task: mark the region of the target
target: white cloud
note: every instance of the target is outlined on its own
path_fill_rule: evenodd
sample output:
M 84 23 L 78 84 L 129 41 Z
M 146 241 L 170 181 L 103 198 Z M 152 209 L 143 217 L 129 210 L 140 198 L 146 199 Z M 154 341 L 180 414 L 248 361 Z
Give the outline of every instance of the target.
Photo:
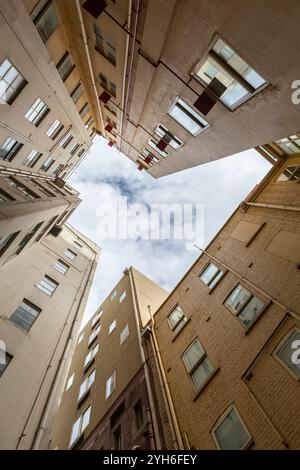
M 85 322 L 99 306 L 119 280 L 125 267 L 134 266 L 167 289 L 171 290 L 184 274 L 200 253 L 186 250 L 184 241 L 164 240 L 157 241 L 149 240 L 101 240 L 97 228 L 99 221 L 99 206 L 106 204 L 116 204 L 119 196 L 126 196 L 130 202 L 144 203 L 148 205 L 152 203 L 196 203 L 205 205 L 205 244 L 207 244 L 228 218 L 242 200 L 263 177 L 270 168 L 270 164 L 254 150 L 251 150 L 159 179 L 155 179 L 145 172 L 139 172 L 135 164 L 115 149 L 109 147 L 103 138 L 96 137 L 91 152 L 72 176 L 69 181 L 81 194 L 83 201 L 69 222 L 100 245 L 102 252 L 85 315 Z

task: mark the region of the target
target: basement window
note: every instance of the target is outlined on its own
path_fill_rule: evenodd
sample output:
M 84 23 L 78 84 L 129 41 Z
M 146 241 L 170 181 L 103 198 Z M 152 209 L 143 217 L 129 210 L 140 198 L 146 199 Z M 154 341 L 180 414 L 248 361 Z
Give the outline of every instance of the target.
M 215 42 L 213 46 L 209 51 L 205 59 L 200 61 L 195 68 L 192 73 L 194 77 L 225 105 L 230 109 L 234 109 L 242 103 L 250 98 L 267 85 L 266 80 L 260 75 L 247 63 L 226 43 L 219 37 Z
M 209 123 L 198 113 L 188 104 L 180 98 L 178 96 L 175 101 L 170 108 L 168 112 L 169 116 L 170 116 L 192 135 L 197 136 L 205 130 L 210 127 Z

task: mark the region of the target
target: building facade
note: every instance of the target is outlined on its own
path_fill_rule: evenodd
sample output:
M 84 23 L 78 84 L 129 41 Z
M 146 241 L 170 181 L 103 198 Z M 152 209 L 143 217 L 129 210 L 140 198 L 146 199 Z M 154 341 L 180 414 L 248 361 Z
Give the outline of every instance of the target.
M 95 314 L 82 330 L 72 360 L 54 424 L 51 442 L 51 449 L 125 449 L 140 448 L 147 449 L 163 447 L 160 437 L 160 417 L 156 411 L 157 407 L 156 398 L 152 393 L 152 378 L 142 345 L 141 331 L 149 319 L 149 304 L 153 310 L 166 298 L 167 292 L 133 268 L 129 268 Z
M 77 336 L 91 285 L 97 264 L 100 250 L 95 244 L 69 225 L 65 225 L 59 233 L 47 235 L 37 244 L 30 247 L 19 257 L 13 259 L 0 269 L 1 297 L 0 340 L 0 449 L 42 449 L 48 446 L 51 423 L 75 344 L 74 340 Z
M 169 401 L 178 447 L 189 449 L 300 449 L 299 387 L 300 369 L 300 284 L 299 274 L 300 248 L 299 218 L 300 214 L 300 153 L 282 158 L 230 218 L 155 314 L 151 337 L 157 342 L 161 368 L 171 397 Z

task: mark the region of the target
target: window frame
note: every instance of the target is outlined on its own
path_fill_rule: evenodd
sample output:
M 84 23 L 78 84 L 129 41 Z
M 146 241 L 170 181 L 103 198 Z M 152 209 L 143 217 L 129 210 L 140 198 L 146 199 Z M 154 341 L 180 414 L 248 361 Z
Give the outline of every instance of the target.
M 71 249 L 67 248 L 64 252 L 64 256 L 72 261 L 74 261 L 76 259 L 77 255 L 77 253 L 74 253 Z M 72 253 L 72 256 L 71 257 L 67 255 L 69 254 L 66 253 Z
M 166 318 L 170 329 L 174 336 L 176 336 L 184 327 L 188 321 L 188 319 L 185 314 L 179 303 L 177 303 L 172 309 L 169 313 Z M 181 310 L 182 314 L 181 318 L 180 318 L 174 326 L 172 326 L 172 324 L 170 320 L 170 318 L 178 308 Z
M 193 387 L 197 397 L 198 395 L 206 385 L 214 376 L 217 370 L 212 362 L 208 356 L 198 337 L 195 337 L 189 344 L 185 349 L 181 356 L 181 358 L 185 368 L 185 370 L 193 386 Z M 213 368 L 210 374 L 206 377 L 205 381 L 201 384 L 199 388 L 197 388 L 195 383 L 193 379 L 193 375 L 199 367 L 206 360 L 204 359 L 208 359 L 208 360 L 211 364 Z M 189 370 L 187 365 L 184 359 L 184 357 L 188 351 L 193 345 L 193 344 L 197 342 L 198 342 L 203 351 L 202 355 L 201 356 L 196 363 L 192 366 L 190 370 Z
M 270 302 L 263 300 L 254 293 L 242 285 L 239 281 L 226 297 L 223 303 L 224 306 L 230 311 L 233 316 L 237 318 L 239 322 L 243 325 L 247 332 L 252 326 L 253 326 L 260 317 L 267 307 L 270 305 L 271 301 Z M 241 305 L 237 311 L 231 308 L 227 303 L 227 301 L 229 298 L 233 293 L 238 286 L 240 286 L 245 290 L 250 293 L 249 297 L 243 305 Z M 254 297 L 255 298 L 259 300 L 259 301 L 263 303 L 263 305 L 261 309 L 248 325 L 243 322 L 240 317 L 240 315 L 248 305 L 251 301 Z
M 162 128 L 162 133 L 170 138 L 170 141 L 166 144 L 168 145 L 174 150 L 176 151 L 184 145 L 184 143 L 176 136 L 164 125 L 161 123 L 159 123 L 156 127 L 154 131 L 155 135 L 160 139 L 164 139 L 160 132 L 159 134 L 159 129 Z M 178 143 L 178 146 L 176 147 L 170 142 L 174 141 Z
M 75 68 L 75 65 L 72 56 L 68 50 L 67 50 L 56 65 L 56 68 L 63 82 L 65 82 Z M 68 64 L 68 61 L 70 65 L 71 66 L 66 69 L 64 73 L 62 73 L 64 70 L 65 65 Z
M 62 260 L 63 259 L 58 258 L 56 262 L 54 263 L 53 267 L 56 271 L 65 276 L 68 272 L 70 268 L 70 265 L 69 265 Z M 65 267 L 66 269 L 65 271 L 58 269 L 58 266 L 61 265 Z
M 52 297 L 57 289 L 59 285 L 60 284 L 48 275 L 46 273 L 40 280 L 36 286 L 37 288 L 50 297 Z M 45 285 L 42 284 L 44 283 Z M 53 287 L 53 291 L 52 289 Z
M 126 341 L 129 336 L 130 333 L 129 328 L 129 324 L 127 323 L 124 327 L 120 333 L 120 345 L 121 345 Z M 125 334 L 125 338 L 124 336 Z
M 49 106 L 39 97 L 34 102 L 27 111 L 24 116 L 27 121 L 31 124 L 37 128 L 42 122 L 46 117 L 49 114 L 50 110 Z M 40 106 L 42 106 L 40 110 L 38 112 L 37 109 Z
M 276 182 L 285 183 L 289 182 L 300 183 L 300 163 L 296 164 L 287 165 L 280 173 L 276 178 L 275 180 Z M 280 179 L 284 174 L 285 172 L 289 170 L 289 168 L 293 168 L 294 166 L 296 169 L 290 173 L 289 177 L 285 180 L 284 179 Z M 297 177 L 293 178 L 296 174 L 298 171 L 299 173 L 299 178 Z M 300 154 L 300 150 L 299 148 L 299 152 Z
M 244 429 L 248 435 L 249 437 L 248 441 L 246 442 L 241 450 L 247 450 L 251 445 L 255 444 L 254 440 L 249 431 L 236 407 L 232 404 L 226 410 L 219 418 L 213 427 L 212 426 L 211 433 L 218 450 L 222 450 L 216 437 L 215 434 L 216 429 L 220 427 L 220 426 L 228 415 L 229 415 L 232 410 L 234 410 L 240 421 Z
M 63 129 L 64 129 L 64 124 L 63 126 L 62 122 L 57 119 L 55 119 L 55 120 L 46 132 L 46 134 L 50 139 L 54 141 L 58 136 Z M 55 124 L 58 123 L 58 124 L 55 128 Z M 51 130 L 52 128 L 52 132 Z
M 194 137 L 198 136 L 211 127 L 210 123 L 203 116 L 203 115 L 185 100 L 178 95 L 177 95 L 169 108 L 167 115 L 171 118 L 187 132 Z M 194 133 L 187 127 L 170 113 L 176 108 L 176 106 L 192 120 L 200 129 Z M 187 106 L 191 111 L 197 115 L 200 119 L 195 116 L 187 109 L 183 105 L 179 103 L 179 101 L 183 102 L 185 106 Z M 202 120 L 206 123 L 205 125 L 200 121 Z
M 76 420 L 73 424 L 71 430 L 70 441 L 69 439 L 68 449 L 69 449 L 76 443 L 83 433 L 88 426 L 90 422 L 92 409 L 92 405 L 90 404 L 89 404 Z M 73 430 L 75 426 L 79 420 L 78 431 L 76 434 L 76 436 L 72 441 Z M 88 412 L 88 420 L 87 424 L 83 427 L 84 417 Z
M 212 262 L 209 261 L 205 266 L 200 272 L 198 275 L 199 278 L 202 283 L 203 284 L 211 291 L 219 284 L 225 275 L 227 271 L 222 269 L 217 265 Z M 215 266 L 217 269 L 216 273 L 211 277 L 208 283 L 204 282 L 205 281 L 201 278 L 209 268 L 211 266 Z M 221 274 L 221 275 L 218 279 L 219 274 Z M 212 286 L 210 285 L 214 283 Z
M 22 142 L 20 142 L 9 136 L 1 143 L 0 148 L 0 160 L 5 161 L 11 162 L 13 160 L 24 145 Z M 6 149 L 9 145 L 9 144 L 13 142 L 12 146 L 9 150 L 7 153 Z M 6 152 L 4 156 L 3 152 Z
M 108 377 L 105 382 L 105 401 L 109 398 L 116 389 L 116 370 L 114 370 L 111 376 Z M 112 379 L 113 389 L 111 389 L 111 385 L 110 384 L 109 392 L 111 393 L 107 394 L 108 390 L 107 391 L 108 381 Z
M 24 298 L 22 302 L 18 305 L 8 319 L 11 322 L 16 326 L 26 332 L 30 331 L 35 322 L 38 318 L 42 311 L 42 309 L 38 307 L 34 304 L 28 300 Z M 36 316 L 33 315 L 25 309 L 26 314 L 32 317 L 33 320 L 32 323 L 17 315 L 16 313 L 18 310 L 24 304 L 36 311 Z M 19 324 L 12 319 L 13 317 L 20 318 L 22 322 L 27 324 L 28 326 L 29 324 L 29 328 L 24 327 Z
M 39 12 L 39 5 L 40 1 L 37 3 L 35 7 L 31 10 L 30 15 L 33 22 L 36 27 L 37 31 L 41 38 L 44 44 L 45 44 L 55 31 L 59 25 L 59 18 L 54 4 L 52 0 L 48 0 L 41 8 Z M 56 24 L 54 28 L 47 37 L 44 34 L 40 29 L 38 25 L 44 16 L 49 11 L 47 10 L 52 9 L 54 13 L 56 21 Z M 33 18 L 33 14 L 35 10 L 37 10 L 38 14 L 34 17 Z
M 28 83 L 26 79 L 24 77 L 15 66 L 13 62 L 7 57 L 5 57 L 2 62 L 1 61 L 0 67 L 2 67 L 6 61 L 10 64 L 9 68 L 6 71 L 1 77 L 0 80 L 0 84 L 3 80 L 5 82 L 4 83 L 8 85 L 4 92 L 0 97 L 1 100 L 5 103 L 9 105 L 13 105 L 12 104 L 22 91 Z M 13 82 L 7 82 L 5 81 L 5 77 L 13 67 L 17 74 L 16 77 L 11 81 Z M 7 92 L 11 87 L 14 91 L 14 93 L 7 99 L 3 98 Z M 21 81 L 18 87 L 14 90 L 13 86 L 14 82 L 19 79 L 21 79 Z

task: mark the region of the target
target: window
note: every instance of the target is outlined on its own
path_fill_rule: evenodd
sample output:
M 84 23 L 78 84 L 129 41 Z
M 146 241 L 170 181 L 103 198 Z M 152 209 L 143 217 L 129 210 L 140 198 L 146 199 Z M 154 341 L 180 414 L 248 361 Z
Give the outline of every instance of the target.
M 71 56 L 67 51 L 62 58 L 60 60 L 56 67 L 63 81 L 65 81 L 68 77 L 75 67 Z
M 243 102 L 248 99 L 256 92 L 266 85 L 266 80 L 262 77 L 252 68 L 227 44 L 223 40 L 219 38 L 215 43 L 204 62 L 202 61 L 197 65 L 192 75 L 198 80 L 224 104 L 230 109 L 233 109 Z
M 75 373 L 73 373 L 69 378 L 67 382 L 66 389 L 66 391 L 71 387 L 74 381 Z
M 120 334 L 120 344 L 123 344 L 129 335 L 129 328 L 128 323 L 123 329 Z
M 139 401 L 134 405 L 134 410 L 136 429 L 138 430 L 142 427 L 144 420 L 143 416 L 143 412 L 141 400 L 137 400 Z
M 103 310 L 101 310 L 94 318 L 92 322 L 92 327 L 94 327 L 94 326 L 98 321 L 101 317 L 103 313 Z
M 100 333 L 101 329 L 101 325 L 97 325 L 99 326 L 90 334 L 88 342 L 88 346 L 90 346 L 98 335 Z
M 39 223 L 34 225 L 30 230 L 20 242 L 15 252 L 15 254 L 19 254 L 25 247 L 38 231 L 41 227 L 43 225 L 43 221 Z
M 13 102 L 26 85 L 27 82 L 22 75 L 14 66 L 10 60 L 6 59 L 0 64 L 0 91 L 1 89 L 0 100 L 1 100 L 8 104 L 12 104 Z
M 224 272 L 212 263 L 209 263 L 209 264 L 199 276 L 202 282 L 207 285 L 210 289 L 214 287 L 224 274 Z
M 224 450 L 241 450 L 249 447 L 249 443 L 251 446 L 251 437 L 248 431 L 242 422 L 240 418 L 235 409 L 236 408 L 231 408 L 231 409 L 213 431 L 213 434 L 217 442 L 219 449 Z
M 93 122 L 93 117 L 90 117 L 85 125 L 85 128 L 88 129 L 89 129 Z
M 85 411 L 76 421 L 73 425 L 70 438 L 69 447 L 73 446 L 72 445 L 83 432 L 86 428 L 88 425 L 90 421 L 91 411 L 91 404 Z
M 288 166 L 280 175 L 277 179 L 277 181 L 294 181 L 299 182 L 300 180 L 300 165 L 295 165 L 293 166 Z
M 75 248 L 78 253 L 83 247 L 81 244 L 76 241 L 74 241 L 74 250 Z
M 111 295 L 111 301 L 116 297 L 117 293 L 116 289 Z
M 116 86 L 114 82 L 108 80 L 106 76 L 102 73 L 99 74 L 99 79 L 101 87 L 108 91 L 113 97 L 116 97 Z
M 75 154 L 78 150 L 80 148 L 80 144 L 75 143 L 70 150 L 70 153 L 72 156 L 75 155 Z
M 295 329 L 289 333 L 288 337 L 276 348 L 275 353 L 276 357 L 299 379 L 300 377 L 300 363 L 299 359 L 300 355 L 299 356 L 300 340 L 300 334 L 299 330 Z
M 81 343 L 84 337 L 84 332 L 82 332 L 79 336 L 78 340 L 78 344 Z
M 75 259 L 77 255 L 78 254 L 76 254 L 72 251 L 68 249 L 64 252 L 64 256 L 65 256 L 71 260 L 75 260 Z
M 122 291 L 124 292 L 120 295 L 119 302 L 120 304 L 126 297 L 126 291 Z
M 148 145 L 160 154 L 161 156 L 166 157 L 170 154 L 166 151 L 165 150 L 161 150 L 158 146 L 158 142 L 152 138 L 151 137 L 148 141 Z
M 23 144 L 9 137 L 1 144 L 0 149 L 0 159 L 6 161 L 12 161 L 13 159 L 19 151 L 23 146 Z
M 87 149 L 83 148 L 78 152 L 78 155 L 77 155 L 79 158 L 82 157 L 83 153 L 84 154 L 86 150 Z
M 83 119 L 89 111 L 90 108 L 88 103 L 86 103 L 81 109 L 79 112 L 81 118 Z
M 169 315 L 168 318 L 169 325 L 174 334 L 181 330 L 184 325 L 187 321 L 187 319 L 179 305 L 177 305 Z
M 80 386 L 78 397 L 78 402 L 88 390 L 94 382 L 95 380 L 96 373 L 96 369 L 94 369 L 91 373 L 84 381 Z
M 42 98 L 38 98 L 33 104 L 30 108 L 25 115 L 25 118 L 31 123 L 37 127 L 42 121 L 50 111 L 49 107 L 40 99 Z
M 264 302 L 263 302 L 239 284 L 238 284 L 232 292 L 226 299 L 225 304 L 242 322 L 245 326 L 249 326 L 258 316 L 261 312 L 265 306 Z
M 53 164 L 55 160 L 53 158 L 49 157 L 44 161 L 44 162 L 41 167 L 40 169 L 41 171 L 45 171 L 45 172 L 49 170 L 49 169 Z
M 110 102 L 111 103 L 106 103 L 104 106 L 107 110 L 115 116 L 117 116 L 117 108 L 115 104 L 114 106 L 114 104 Z
M 29 331 L 31 327 L 41 312 L 41 309 L 32 304 L 27 300 L 25 298 L 21 304 L 10 317 L 10 320 L 14 323 L 19 326 L 23 329 Z
M 196 136 L 202 132 L 210 126 L 206 120 L 189 105 L 181 99 L 182 98 L 177 97 L 175 102 L 170 108 L 168 112 L 169 115 L 184 128 L 194 136 Z
M 109 397 L 115 389 L 116 383 L 116 371 L 114 371 L 112 375 L 107 379 L 106 384 L 105 395 L 105 399 L 108 399 Z
M 53 267 L 60 273 L 65 275 L 68 271 L 70 267 L 70 266 L 60 259 L 58 259 L 58 260 L 54 265 Z
M 35 150 L 32 150 L 23 162 L 25 166 L 32 168 L 38 162 L 42 156 L 42 153 L 39 152 Z
M 65 149 L 69 144 L 72 140 L 73 138 L 70 132 L 67 132 L 62 138 L 60 142 L 59 143 L 60 146 Z
M 2 341 L 0 341 L 0 377 L 1 377 L 13 358 L 13 356 L 7 352 L 6 351 L 5 349 L 2 349 L 1 345 Z
M 58 175 L 64 167 L 64 164 L 58 164 L 54 170 L 53 169 L 53 174 Z
M 55 194 L 51 192 L 46 188 L 38 181 L 34 179 L 30 178 L 29 181 L 40 191 L 45 195 L 48 197 L 56 197 L 56 194 Z
M 2 189 L 0 189 L 0 202 L 15 201 L 15 200 L 12 196 Z
M 169 145 L 174 149 L 176 150 L 182 146 L 183 142 L 173 135 L 166 127 L 161 124 L 160 124 L 155 128 L 155 133 Z
M 94 29 L 96 40 L 96 44 L 95 49 L 103 56 L 113 65 L 115 66 L 116 64 L 116 44 L 114 40 L 109 36 L 101 30 L 101 29 L 98 25 L 94 24 Z
M 15 178 L 13 177 L 4 177 L 5 182 L 14 190 L 19 193 L 27 199 L 31 200 L 38 199 L 41 197 L 31 190 L 26 186 Z
M 203 348 L 198 339 L 196 339 L 188 348 L 183 355 L 182 358 L 187 371 L 190 376 L 196 391 L 200 390 L 203 385 L 212 375 L 214 371 L 214 368 L 210 360 L 207 356 Z
M 116 320 L 115 320 L 110 324 L 109 329 L 108 335 L 109 333 L 109 335 L 115 330 L 116 326 Z
M 142 154 L 140 154 L 140 158 L 147 164 L 151 166 L 153 166 L 153 162 L 155 163 L 159 163 L 160 159 L 153 154 L 149 152 L 145 147 L 142 152 Z
M 53 140 L 56 138 L 64 127 L 62 123 L 58 120 L 55 120 L 54 122 L 47 131 L 46 134 L 49 137 Z
M 122 439 L 121 426 L 117 426 L 119 427 L 113 432 L 114 440 L 114 450 L 122 450 L 123 445 L 122 444 Z
M 40 0 L 36 7 L 32 11 L 30 15 L 44 43 L 45 43 L 55 30 L 58 25 L 58 21 L 56 13 L 53 5 L 51 0 L 50 1 L 44 0 Z
M 77 103 L 81 96 L 82 96 L 83 92 L 83 88 L 81 83 L 79 82 L 76 86 L 74 90 L 73 90 L 71 94 L 71 98 L 73 99 L 74 103 Z
M 293 154 L 298 153 L 300 152 L 300 139 L 299 135 L 291 135 L 291 136 L 275 141 L 275 142 L 285 153 L 289 155 Z
M 48 276 L 46 274 L 40 281 L 38 285 L 37 286 L 39 289 L 49 296 L 52 296 L 57 287 L 58 287 L 59 283 L 58 283 Z
M 84 363 L 84 368 L 89 364 L 94 357 L 95 357 L 99 350 L 99 344 L 97 343 L 93 349 L 86 355 Z
M 0 236 L 0 256 L 2 256 L 6 251 L 15 239 L 19 234 L 21 232 L 16 232 L 8 235 Z

